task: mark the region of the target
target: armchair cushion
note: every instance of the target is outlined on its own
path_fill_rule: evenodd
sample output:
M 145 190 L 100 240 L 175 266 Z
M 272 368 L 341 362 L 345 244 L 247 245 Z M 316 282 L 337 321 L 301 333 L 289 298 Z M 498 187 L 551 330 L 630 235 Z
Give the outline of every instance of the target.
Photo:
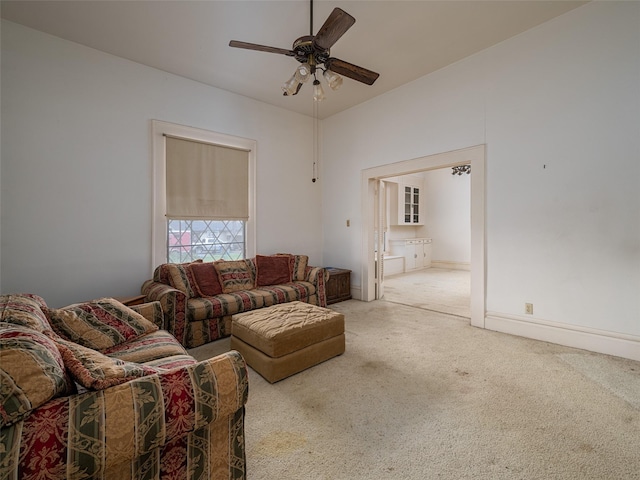
M 56 343 L 66 367 L 76 382 L 88 389 L 100 390 L 124 383 L 136 378 L 154 374 L 160 371 L 156 368 L 109 357 L 91 349 L 75 343 L 59 339 Z
M 95 350 L 101 351 L 158 330 L 158 326 L 116 300 L 110 297 L 85 303 L 73 305 L 60 309 L 44 309 L 55 332 L 65 339 Z
M 160 330 L 126 343 L 115 346 L 102 352 L 100 352 L 110 357 L 137 363 L 145 363 L 164 358 L 180 355 L 187 355 L 187 352 L 183 346 L 177 342 L 171 334 L 164 330 Z
M 45 301 L 37 295 L 33 294 L 6 294 L 0 296 L 0 321 L 20 325 L 42 332 L 51 331 L 51 327 L 46 317 L 42 311 L 42 307 L 46 307 Z
M 62 358 L 54 342 L 44 334 L 26 327 L 4 323 L 0 323 L 0 427 L 12 424 L 26 416 L 34 409 L 42 405 L 54 397 L 69 393 L 72 389 Z

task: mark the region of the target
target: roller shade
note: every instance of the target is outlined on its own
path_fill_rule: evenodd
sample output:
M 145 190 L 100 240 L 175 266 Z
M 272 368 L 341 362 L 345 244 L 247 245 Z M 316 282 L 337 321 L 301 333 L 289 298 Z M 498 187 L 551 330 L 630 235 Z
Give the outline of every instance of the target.
M 248 185 L 249 151 L 166 136 L 166 216 L 170 219 L 244 220 L 248 220 Z

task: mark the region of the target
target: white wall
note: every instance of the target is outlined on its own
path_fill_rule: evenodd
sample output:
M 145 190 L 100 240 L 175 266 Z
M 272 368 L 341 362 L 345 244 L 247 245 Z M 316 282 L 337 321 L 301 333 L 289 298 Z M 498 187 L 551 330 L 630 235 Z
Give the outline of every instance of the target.
M 443 262 L 453 267 L 462 267 L 469 264 L 470 258 L 471 227 L 470 220 L 470 176 L 466 174 L 453 176 L 450 168 L 429 171 L 424 173 L 425 219 L 425 233 L 420 236 L 432 237 L 432 262 Z
M 320 209 L 321 181 L 312 184 L 311 119 L 243 97 L 156 70 L 14 24 L 2 21 L 2 72 L 1 257 L 2 292 L 32 292 L 43 296 L 50 306 L 58 306 L 101 296 L 137 294 L 143 281 L 151 275 L 151 188 L 150 119 L 156 119 L 257 140 L 257 253 L 284 251 L 309 254 L 312 264 L 322 264 Z
M 354 270 L 352 283 L 359 287 L 363 257 L 360 178 L 362 169 L 480 144 L 487 144 L 486 190 L 487 312 L 516 321 L 565 326 L 576 331 L 628 336 L 637 348 L 640 332 L 640 190 L 640 4 L 636 2 L 593 2 L 471 57 L 324 121 L 324 262 Z M 524 302 L 534 303 L 534 316 L 524 316 Z M 336 212 L 351 218 L 351 228 L 346 228 Z

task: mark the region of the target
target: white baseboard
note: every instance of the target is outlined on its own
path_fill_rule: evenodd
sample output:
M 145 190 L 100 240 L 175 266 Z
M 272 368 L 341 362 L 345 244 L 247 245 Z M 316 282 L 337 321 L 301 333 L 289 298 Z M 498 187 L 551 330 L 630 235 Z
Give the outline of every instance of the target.
M 443 261 L 431 261 L 431 268 L 439 268 L 455 270 L 463 270 L 470 271 L 470 263 L 463 262 Z
M 485 319 L 485 328 L 496 331 L 586 350 L 640 361 L 640 337 L 595 329 L 513 315 L 508 315 L 495 312 L 487 312 Z
M 362 300 L 362 296 L 361 287 L 352 285 L 350 287 L 352 299 L 361 300 Z

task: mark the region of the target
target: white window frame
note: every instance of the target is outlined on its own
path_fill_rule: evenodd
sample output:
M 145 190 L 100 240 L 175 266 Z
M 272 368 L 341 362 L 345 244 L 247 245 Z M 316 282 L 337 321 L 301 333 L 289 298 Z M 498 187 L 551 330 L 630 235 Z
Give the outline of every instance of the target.
M 159 265 L 167 262 L 167 250 L 168 224 L 166 216 L 166 166 L 165 135 L 169 135 L 196 141 L 246 150 L 249 152 L 249 217 L 246 223 L 245 236 L 246 257 L 250 258 L 256 254 L 256 158 L 257 142 L 253 140 L 157 120 L 151 120 L 151 128 L 152 182 L 153 187 L 152 198 L 152 209 L 151 248 L 152 272 Z

